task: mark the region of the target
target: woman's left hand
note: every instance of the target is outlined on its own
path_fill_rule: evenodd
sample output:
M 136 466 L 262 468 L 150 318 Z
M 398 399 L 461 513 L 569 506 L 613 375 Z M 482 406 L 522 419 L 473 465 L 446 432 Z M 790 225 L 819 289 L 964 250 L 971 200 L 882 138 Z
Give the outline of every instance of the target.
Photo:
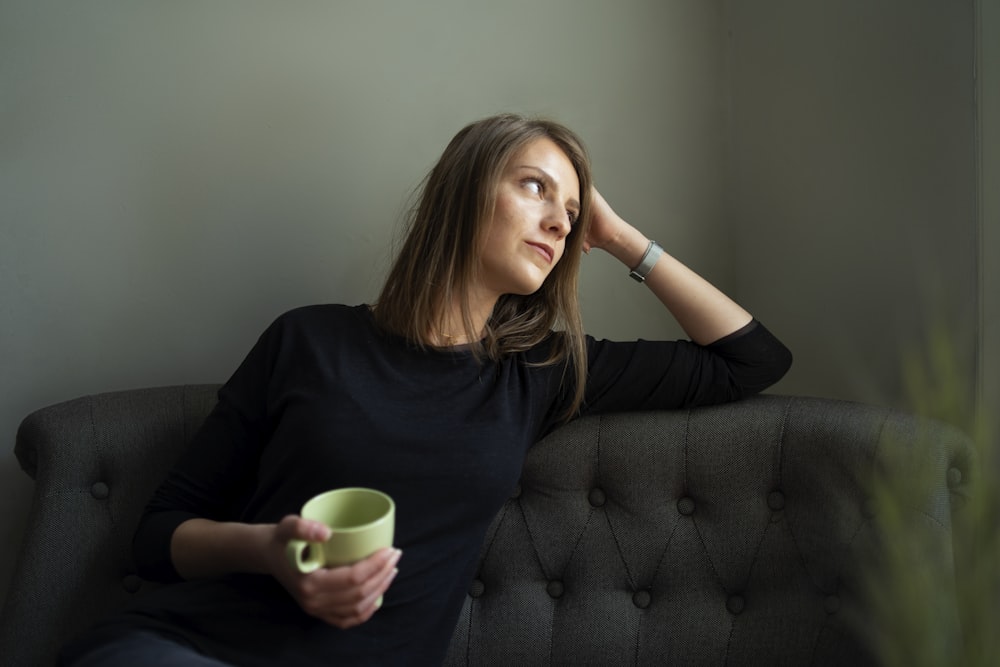
M 596 248 L 606 249 L 618 241 L 623 233 L 629 225 L 619 216 L 615 212 L 596 188 L 592 187 L 591 192 L 592 217 L 590 227 L 583 248 L 584 252 L 589 253 L 591 249 Z
M 753 318 L 750 314 L 703 278 L 674 258 L 668 252 L 664 252 L 648 274 L 644 283 L 668 309 L 691 339 L 699 344 L 706 345 L 745 326 Z M 650 239 L 618 215 L 596 189 L 591 189 L 592 212 L 591 225 L 583 245 L 585 253 L 594 248 L 600 248 L 613 256 L 629 269 L 636 267 L 650 246 Z

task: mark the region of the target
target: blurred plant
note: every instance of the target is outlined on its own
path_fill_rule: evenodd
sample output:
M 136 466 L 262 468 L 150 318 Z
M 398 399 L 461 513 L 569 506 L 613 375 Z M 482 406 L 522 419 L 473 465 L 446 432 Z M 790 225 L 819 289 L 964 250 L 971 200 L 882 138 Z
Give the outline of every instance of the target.
M 963 356 L 944 325 L 933 328 L 924 347 L 904 352 L 902 368 L 904 385 L 910 411 L 922 417 L 951 424 L 973 440 L 976 449 L 975 480 L 962 479 L 962 471 L 923 454 L 931 451 L 926 433 L 918 433 L 912 442 L 885 443 L 880 474 L 871 490 L 884 561 L 873 565 L 868 578 L 868 596 L 877 616 L 870 628 L 883 665 L 908 667 L 954 665 L 960 655 L 962 664 L 977 667 L 1000 665 L 1000 488 L 998 484 L 1000 449 L 994 439 L 996 414 L 975 413 L 974 384 L 962 362 Z M 947 480 L 954 509 L 952 529 L 953 545 L 941 542 L 940 535 L 948 529 L 924 508 L 935 499 L 928 499 L 926 490 L 940 484 L 942 477 Z M 936 563 L 950 563 L 952 545 L 956 579 L 942 578 Z M 957 601 L 957 619 L 951 601 Z

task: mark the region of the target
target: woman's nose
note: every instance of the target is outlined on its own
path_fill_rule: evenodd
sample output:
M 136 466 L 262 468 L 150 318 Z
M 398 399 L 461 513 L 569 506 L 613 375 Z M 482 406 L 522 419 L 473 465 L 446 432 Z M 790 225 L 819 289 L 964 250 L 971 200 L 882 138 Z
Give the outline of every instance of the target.
M 567 236 L 571 228 L 571 225 L 566 211 L 560 207 L 553 205 L 547 207 L 545 218 L 543 222 L 544 229 L 554 232 L 561 238 Z

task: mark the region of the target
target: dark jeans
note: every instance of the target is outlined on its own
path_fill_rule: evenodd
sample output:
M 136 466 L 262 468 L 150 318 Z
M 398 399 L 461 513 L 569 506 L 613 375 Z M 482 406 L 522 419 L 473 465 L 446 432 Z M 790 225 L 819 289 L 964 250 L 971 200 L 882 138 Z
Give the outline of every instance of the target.
M 88 647 L 82 651 L 77 647 L 70 646 L 63 650 L 59 664 L 66 667 L 180 667 L 228 667 L 228 664 L 203 655 L 188 645 L 149 631 L 139 631 L 126 634 L 94 647 Z

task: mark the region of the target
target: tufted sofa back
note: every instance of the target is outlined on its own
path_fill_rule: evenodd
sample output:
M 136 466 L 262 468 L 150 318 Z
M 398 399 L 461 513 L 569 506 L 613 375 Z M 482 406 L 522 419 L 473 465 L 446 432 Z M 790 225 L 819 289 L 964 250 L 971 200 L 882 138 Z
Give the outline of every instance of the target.
M 969 441 L 954 429 L 882 408 L 816 398 L 762 396 L 732 404 L 691 410 L 610 415 L 580 419 L 554 433 L 531 449 L 518 490 L 493 521 L 447 659 L 447 665 L 855 665 L 875 662 L 867 641 L 869 621 L 861 575 L 878 558 L 880 537 L 868 488 L 875 473 L 904 474 L 898 458 L 887 459 L 890 443 L 907 443 L 907 459 L 931 467 L 931 479 L 911 501 L 912 529 L 926 533 L 929 550 L 916 556 L 939 577 L 952 579 L 951 511 L 965 492 L 974 461 Z M 49 665 L 61 641 L 151 586 L 134 575 L 128 543 L 144 502 L 214 402 L 215 385 L 147 389 L 90 396 L 40 410 L 24 420 L 15 447 L 23 468 L 37 480 L 29 527 L 0 622 L 0 663 L 15 665 Z M 952 600 L 942 600 L 945 638 L 958 644 L 959 627 Z
M 495 519 L 483 547 L 480 567 L 452 645 L 448 664 L 699 665 L 857 665 L 876 663 L 867 640 L 872 616 L 866 609 L 862 577 L 871 573 L 879 551 L 878 524 L 869 488 L 876 473 L 907 474 L 891 451 L 900 442 L 933 480 L 914 497 L 907 528 L 926 533 L 929 552 L 913 555 L 939 577 L 952 578 L 951 512 L 966 492 L 973 457 L 966 438 L 954 429 L 881 408 L 826 399 L 762 396 L 732 404 L 684 411 L 609 415 L 577 421 L 546 438 L 530 452 L 519 489 Z M 942 636 L 958 650 L 960 630 L 953 601 L 944 601 Z

